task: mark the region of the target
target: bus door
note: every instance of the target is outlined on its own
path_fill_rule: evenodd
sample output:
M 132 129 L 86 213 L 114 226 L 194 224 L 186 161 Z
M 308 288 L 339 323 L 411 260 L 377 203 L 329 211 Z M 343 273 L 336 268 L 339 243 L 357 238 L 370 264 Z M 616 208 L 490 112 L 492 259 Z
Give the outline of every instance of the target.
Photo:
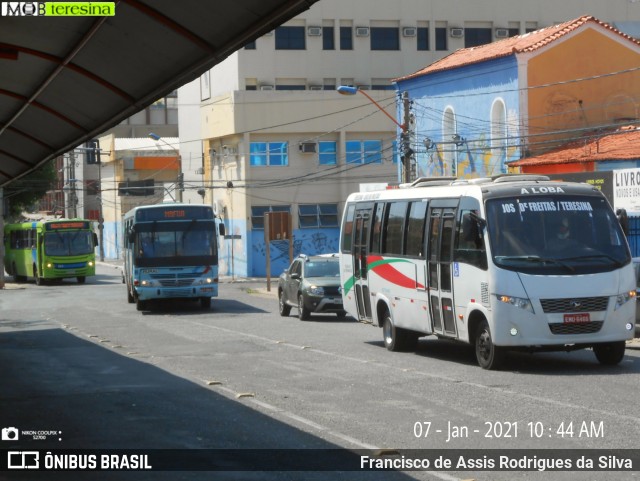
M 455 217 L 458 200 L 433 200 L 429 208 L 428 231 L 428 248 L 427 267 L 429 283 L 429 297 L 431 321 L 434 333 L 448 337 L 457 337 L 453 297 L 453 276 L 452 249 L 455 230 Z
M 40 228 L 36 228 L 32 233 L 35 237 L 31 242 L 32 256 L 32 264 L 36 267 L 38 277 L 42 277 L 43 270 L 42 261 L 44 257 L 45 251 L 45 247 L 44 243 L 45 239 L 45 229 L 41 226 Z M 35 271 L 32 275 L 36 276 Z
M 371 301 L 368 282 L 368 269 L 367 260 L 369 231 L 373 209 L 373 203 L 358 204 L 355 213 L 352 247 L 353 263 L 354 289 L 358 316 L 358 320 L 369 322 L 372 321 Z

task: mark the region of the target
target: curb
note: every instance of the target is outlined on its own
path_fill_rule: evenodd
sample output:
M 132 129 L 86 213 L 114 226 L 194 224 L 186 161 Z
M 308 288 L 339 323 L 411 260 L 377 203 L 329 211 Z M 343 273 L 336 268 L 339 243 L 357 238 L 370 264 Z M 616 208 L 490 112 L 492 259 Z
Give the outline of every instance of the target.
M 266 278 L 243 277 L 223 276 L 219 276 L 219 282 L 222 283 L 261 283 L 261 282 L 266 284 Z M 112 267 L 115 269 L 122 271 L 123 269 L 123 264 L 119 262 L 96 261 L 96 265 L 101 265 L 107 267 Z M 265 294 L 270 294 L 265 290 Z

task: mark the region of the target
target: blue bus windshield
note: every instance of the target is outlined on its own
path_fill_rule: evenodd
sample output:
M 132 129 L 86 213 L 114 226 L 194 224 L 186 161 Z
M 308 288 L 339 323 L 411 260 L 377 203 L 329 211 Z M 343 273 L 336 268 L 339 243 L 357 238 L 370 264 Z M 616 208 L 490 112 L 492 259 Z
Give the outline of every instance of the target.
M 142 223 L 136 224 L 135 255 L 138 265 L 149 266 L 160 260 L 162 265 L 172 261 L 177 265 L 183 265 L 185 258 L 191 258 L 187 263 L 196 263 L 214 264 L 217 256 L 217 243 L 215 227 L 215 223 L 211 221 L 192 221 L 188 222 L 162 222 Z M 199 259 L 198 263 L 195 258 Z

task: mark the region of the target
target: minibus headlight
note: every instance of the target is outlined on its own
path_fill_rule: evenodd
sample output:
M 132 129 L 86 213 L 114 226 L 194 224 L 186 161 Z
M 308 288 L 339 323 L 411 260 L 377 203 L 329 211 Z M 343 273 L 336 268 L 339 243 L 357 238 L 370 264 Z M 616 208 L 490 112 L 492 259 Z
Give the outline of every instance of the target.
M 140 281 L 140 286 L 145 287 L 159 287 L 160 285 L 159 281 L 153 280 L 144 280 Z
M 511 296 L 497 294 L 496 296 L 499 301 L 527 311 L 533 313 L 534 313 L 533 306 L 528 298 L 522 298 Z
M 50 269 L 54 266 L 53 265 L 52 263 L 47 263 L 46 267 Z
M 630 291 L 618 295 L 617 297 L 615 310 L 619 309 L 621 307 L 628 302 L 636 298 L 636 291 Z
M 89 261 L 88 264 L 89 267 L 93 267 L 94 266 L 94 262 L 93 261 Z
M 211 284 L 213 281 L 213 279 L 209 277 L 205 278 L 199 279 L 194 283 L 197 285 L 202 285 Z

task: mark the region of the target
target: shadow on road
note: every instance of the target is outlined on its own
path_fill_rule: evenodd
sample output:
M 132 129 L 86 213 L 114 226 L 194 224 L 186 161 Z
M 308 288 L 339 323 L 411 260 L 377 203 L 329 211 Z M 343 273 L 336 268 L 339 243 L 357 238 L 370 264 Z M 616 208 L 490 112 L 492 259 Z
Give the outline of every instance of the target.
M 115 277 L 112 275 L 97 274 L 93 276 L 86 277 L 84 284 L 78 283 L 76 278 L 72 277 L 68 278 L 51 280 L 45 280 L 41 286 L 36 285 L 35 279 L 29 277 L 26 281 L 15 282 L 10 275 L 5 281 L 6 285 L 10 288 L 33 288 L 42 289 L 53 286 L 58 286 L 62 285 L 71 287 L 75 286 L 80 287 L 93 285 L 116 284 L 122 282 L 120 277 Z
M 198 299 L 160 299 L 150 301 L 147 310 L 137 313 L 144 315 L 155 315 L 165 313 L 169 313 L 173 315 L 190 315 L 207 313 L 216 314 L 261 314 L 269 312 L 240 301 L 230 299 L 212 298 L 211 305 L 209 308 L 202 308 Z
M 15 427 L 21 432 L 28 430 L 61 433 L 42 440 L 35 440 L 25 436 L 16 441 L 2 441 L 2 449 L 20 450 L 93 449 L 165 449 L 196 450 L 229 448 L 242 449 L 291 449 L 292 456 L 300 453 L 299 449 L 335 449 L 339 447 L 320 438 L 263 414 L 250 406 L 250 401 L 220 394 L 218 386 L 202 386 L 171 374 L 150 364 L 121 355 L 111 349 L 77 337 L 61 329 L 35 329 L 0 333 L 0 364 L 2 371 L 0 386 L 0 427 Z M 133 480 L 227 480 L 287 480 L 343 479 L 354 480 L 409 480 L 410 476 L 396 472 L 333 472 L 329 465 L 326 472 L 263 472 L 258 470 L 246 472 L 150 472 L 142 473 L 104 472 L 87 477 L 88 472 L 10 472 L 12 479 L 72 479 Z M 12 324 L 14 328 L 26 327 Z
M 601 375 L 605 373 L 609 375 L 628 375 L 640 373 L 640 358 L 627 355 L 619 365 L 613 366 L 606 366 L 599 363 L 590 349 L 583 349 L 569 352 L 560 351 L 552 352 L 531 352 L 514 351 L 508 352 L 501 370 L 526 374 L 540 374 L 556 376 L 575 375 Z M 416 350 L 410 353 L 421 357 L 430 358 L 472 366 L 477 365 L 474 348 L 473 346 L 453 341 L 436 339 L 432 337 L 420 338 Z M 367 343 L 384 348 L 384 341 L 372 341 Z M 633 351 L 628 348 L 627 354 Z
M 313 314 L 308 318 L 304 320 L 299 320 L 296 313 L 284 317 L 290 317 L 294 320 L 301 322 L 319 322 L 317 323 L 329 322 L 334 324 L 337 323 L 345 323 L 352 324 L 356 322 L 355 318 L 350 316 L 338 317 L 334 314 Z

